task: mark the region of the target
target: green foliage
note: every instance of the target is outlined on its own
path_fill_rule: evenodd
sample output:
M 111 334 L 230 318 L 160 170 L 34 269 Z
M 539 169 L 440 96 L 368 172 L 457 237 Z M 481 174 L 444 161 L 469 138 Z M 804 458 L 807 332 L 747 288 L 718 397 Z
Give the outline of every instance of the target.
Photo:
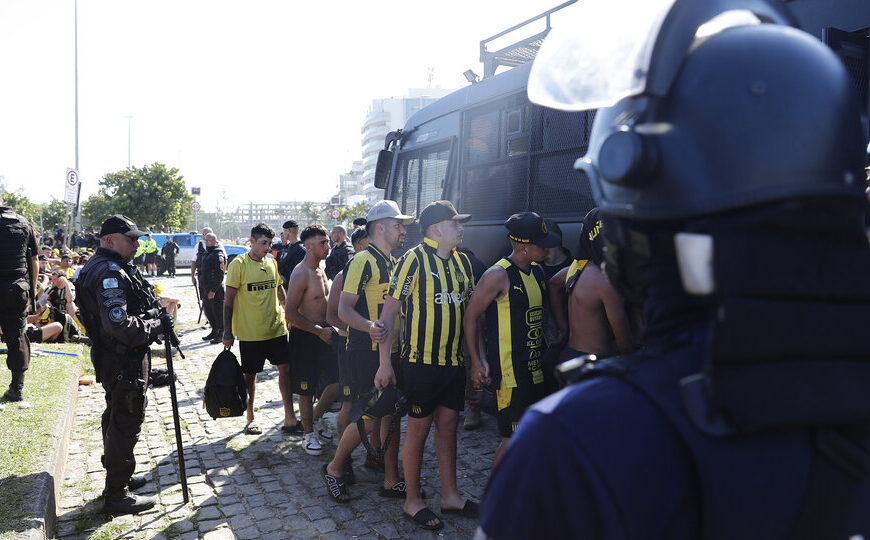
M 69 211 L 69 207 L 62 201 L 57 199 L 52 198 L 51 202 L 37 205 L 42 218 L 41 225 L 38 216 L 34 222 L 34 225 L 41 226 L 43 230 L 52 230 L 59 225 L 65 225 Z
M 304 223 L 300 223 L 300 228 L 303 228 L 308 225 L 320 222 L 322 221 L 323 217 L 322 213 L 324 209 L 309 200 L 300 205 L 300 212 L 304 220 Z
M 193 220 L 190 204 L 194 199 L 188 193 L 182 176 L 178 175 L 178 169 L 174 168 L 169 169 L 163 164 L 155 163 L 141 168 L 133 167 L 114 173 L 107 173 L 100 182 L 99 193 L 88 198 L 82 206 L 82 214 L 90 224 L 100 223 L 110 215 L 119 213 L 128 216 L 142 228 L 154 230 L 160 230 L 164 225 L 175 230 L 185 230 Z
M 370 208 L 368 204 L 364 202 L 360 202 L 352 207 L 349 207 L 342 210 L 341 215 L 341 219 L 344 221 L 351 222 L 355 219 L 359 217 L 363 217 L 364 218 L 367 214 Z
M 37 226 L 39 225 L 39 214 L 37 205 L 33 203 L 25 196 L 10 192 L 3 192 L 2 195 L 4 201 L 4 205 L 10 208 L 17 213 L 22 215 L 28 219 Z

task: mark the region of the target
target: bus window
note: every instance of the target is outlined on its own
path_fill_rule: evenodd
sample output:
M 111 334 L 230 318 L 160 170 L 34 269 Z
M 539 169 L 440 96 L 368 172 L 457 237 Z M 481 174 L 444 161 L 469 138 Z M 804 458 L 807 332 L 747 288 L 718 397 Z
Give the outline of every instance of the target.
M 444 142 L 401 155 L 399 166 L 399 176 L 396 180 L 397 184 L 396 200 L 405 214 L 417 216 L 420 209 L 431 202 L 442 198 L 447 174 L 450 154 L 449 142 Z

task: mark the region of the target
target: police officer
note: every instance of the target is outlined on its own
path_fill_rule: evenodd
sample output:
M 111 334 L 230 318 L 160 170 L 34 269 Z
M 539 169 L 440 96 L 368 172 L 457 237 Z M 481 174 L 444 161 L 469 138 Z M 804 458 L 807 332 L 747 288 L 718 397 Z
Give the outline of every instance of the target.
M 225 295 L 224 280 L 226 265 L 226 258 L 224 253 L 217 245 L 217 237 L 212 233 L 207 233 L 204 238 L 206 245 L 206 250 L 201 259 L 199 266 L 200 293 L 203 304 L 203 311 L 213 330 L 202 338 L 214 344 L 221 342 L 223 333 L 223 307 Z
M 28 297 L 32 299 L 37 287 L 37 279 L 39 268 L 36 237 L 32 227 L 28 220 L 4 205 L 0 197 L 0 329 L 8 349 L 7 358 L 7 366 L 12 372 L 11 382 L 8 389 L 2 396 L 5 401 L 21 401 L 23 397 L 23 388 L 25 373 L 29 366 L 30 354 L 30 345 L 25 333 L 25 317 L 28 304 Z
M 103 221 L 100 233 L 100 248 L 82 269 L 76 284 L 76 300 L 82 315 L 82 320 L 92 341 L 91 356 L 98 381 L 102 382 L 106 393 L 106 408 L 102 417 L 102 427 L 104 447 L 103 462 L 106 472 L 104 510 L 113 514 L 134 514 L 154 507 L 154 497 L 134 495 L 131 491 L 145 484 L 144 477 L 132 477 L 135 467 L 134 447 L 138 439 L 145 413 L 146 395 L 150 365 L 150 344 L 172 325 L 171 318 L 156 316 L 153 288 L 131 263 L 137 248 L 137 238 L 144 234 L 133 221 L 122 215 L 114 215 Z
M 640 7 L 658 34 L 631 33 L 651 46 L 651 55 L 631 56 L 644 47 L 627 47 L 628 59 L 596 58 L 596 52 L 616 49 L 581 43 L 588 32 L 569 26 L 570 35 L 550 34 L 530 75 L 529 94 L 538 103 L 576 110 L 611 103 L 597 112 L 587 155 L 578 162 L 589 177 L 602 214 L 607 277 L 629 302 L 644 308 L 643 350 L 604 361 L 580 373 L 578 383 L 530 408 L 490 481 L 478 537 L 515 537 L 721 539 L 870 538 L 870 456 L 868 450 L 870 351 L 865 315 L 870 314 L 870 249 L 862 225 L 864 140 L 856 94 L 841 60 L 813 36 L 769 21 L 789 22 L 784 4 L 753 0 L 679 0 Z M 627 5 L 611 0 L 613 20 L 580 12 L 576 20 L 617 32 L 626 20 Z M 614 73 L 591 82 L 587 73 Z M 726 10 L 743 10 L 712 20 Z

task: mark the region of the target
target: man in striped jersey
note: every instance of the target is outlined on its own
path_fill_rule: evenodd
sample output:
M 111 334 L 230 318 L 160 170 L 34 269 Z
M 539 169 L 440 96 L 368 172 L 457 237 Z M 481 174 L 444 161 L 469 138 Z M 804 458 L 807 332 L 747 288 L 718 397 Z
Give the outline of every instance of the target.
M 493 458 L 493 468 L 497 464 L 527 407 L 545 396 L 544 376 L 541 362 L 547 347 L 544 337 L 544 319 L 549 316 L 544 268 L 537 263 L 544 261 L 549 249 L 560 245 L 559 237 L 549 230 L 541 217 L 533 211 L 512 215 L 505 223 L 513 252 L 488 269 L 477 286 L 463 323 L 467 347 L 472 361 L 471 378 L 476 387 L 492 380 L 497 384 L 498 427 L 502 440 Z M 478 340 L 478 322 L 485 313 L 486 349 L 481 348 L 483 340 Z
M 393 325 L 400 308 L 404 307 L 405 320 L 400 365 L 404 388 L 409 406 L 409 417 L 403 450 L 403 465 L 407 494 L 403 510 L 408 517 L 425 529 L 434 530 L 443 527 L 443 523 L 424 503 L 421 496 L 420 477 L 423 448 L 433 420 L 436 426 L 435 445 L 441 479 L 441 512 L 477 517 L 477 503 L 461 498 L 456 485 L 456 434 L 459 412 L 464 407 L 465 373 L 460 346 L 462 338 L 462 318 L 475 281 L 468 256 L 454 249 L 461 243 L 465 224 L 472 216 L 458 213 L 449 201 L 435 201 L 424 208 L 419 217 L 419 224 L 424 236 L 423 242 L 406 253 L 399 261 L 393 273 L 378 326 L 383 333 L 382 342 L 389 343 L 392 338 Z M 375 378 L 375 385 L 380 389 L 397 379 L 390 362 L 389 347 L 380 349 L 380 366 Z
M 377 332 L 376 323 L 382 307 L 395 261 L 390 252 L 404 244 L 406 232 L 404 225 L 413 221 L 413 216 L 402 215 L 395 201 L 385 200 L 375 204 L 367 214 L 368 247 L 351 257 L 343 273 L 343 285 L 338 305 L 338 316 L 348 327 L 347 351 L 348 363 L 352 367 L 354 400 L 371 389 L 379 366 L 378 348 L 385 349 L 388 356 L 398 352 L 396 340 L 379 345 L 370 335 Z M 343 431 L 335 456 L 331 462 L 323 466 L 322 473 L 330 496 L 339 503 L 350 501 L 345 484 L 348 479 L 351 452 L 362 442 L 356 424 L 350 424 Z M 402 498 L 405 494 L 405 486 L 398 474 L 398 459 L 399 437 L 396 433 L 384 455 L 384 480 L 380 495 L 384 497 Z M 375 427 L 385 435 L 392 417 L 383 417 L 379 423 L 367 418 L 365 424 L 367 433 L 371 434 Z

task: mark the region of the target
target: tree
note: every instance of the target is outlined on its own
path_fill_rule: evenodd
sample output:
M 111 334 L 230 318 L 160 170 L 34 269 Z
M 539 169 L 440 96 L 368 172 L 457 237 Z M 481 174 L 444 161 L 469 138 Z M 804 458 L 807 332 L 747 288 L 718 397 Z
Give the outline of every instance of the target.
M 160 230 L 164 225 L 174 230 L 186 229 L 192 221 L 192 212 L 189 205 L 194 199 L 188 193 L 182 176 L 178 175 L 178 169 L 174 168 L 169 169 L 163 164 L 156 163 L 141 168 L 133 167 L 114 173 L 107 173 L 100 182 L 99 194 L 89 197 L 82 207 L 82 215 L 91 223 L 101 223 L 108 215 L 121 214 L 128 216 L 142 228 Z
M 41 216 L 41 226 L 46 230 L 52 230 L 59 225 L 65 225 L 68 217 L 69 207 L 63 201 L 53 198 L 50 202 L 37 205 L 38 215 L 36 224 L 40 223 Z
M 2 191 L 2 197 L 4 201 L 4 205 L 10 208 L 17 213 L 27 218 L 35 227 L 39 228 L 39 214 L 37 206 L 29 200 L 26 196 L 6 191 Z
M 306 223 L 299 225 L 305 226 L 322 221 L 322 208 L 310 201 L 305 201 L 300 206 L 300 212 L 306 221 Z
M 360 202 L 352 207 L 345 208 L 341 213 L 341 219 L 344 221 L 351 222 L 355 219 L 359 217 L 365 218 L 370 208 L 368 204 L 364 202 Z

